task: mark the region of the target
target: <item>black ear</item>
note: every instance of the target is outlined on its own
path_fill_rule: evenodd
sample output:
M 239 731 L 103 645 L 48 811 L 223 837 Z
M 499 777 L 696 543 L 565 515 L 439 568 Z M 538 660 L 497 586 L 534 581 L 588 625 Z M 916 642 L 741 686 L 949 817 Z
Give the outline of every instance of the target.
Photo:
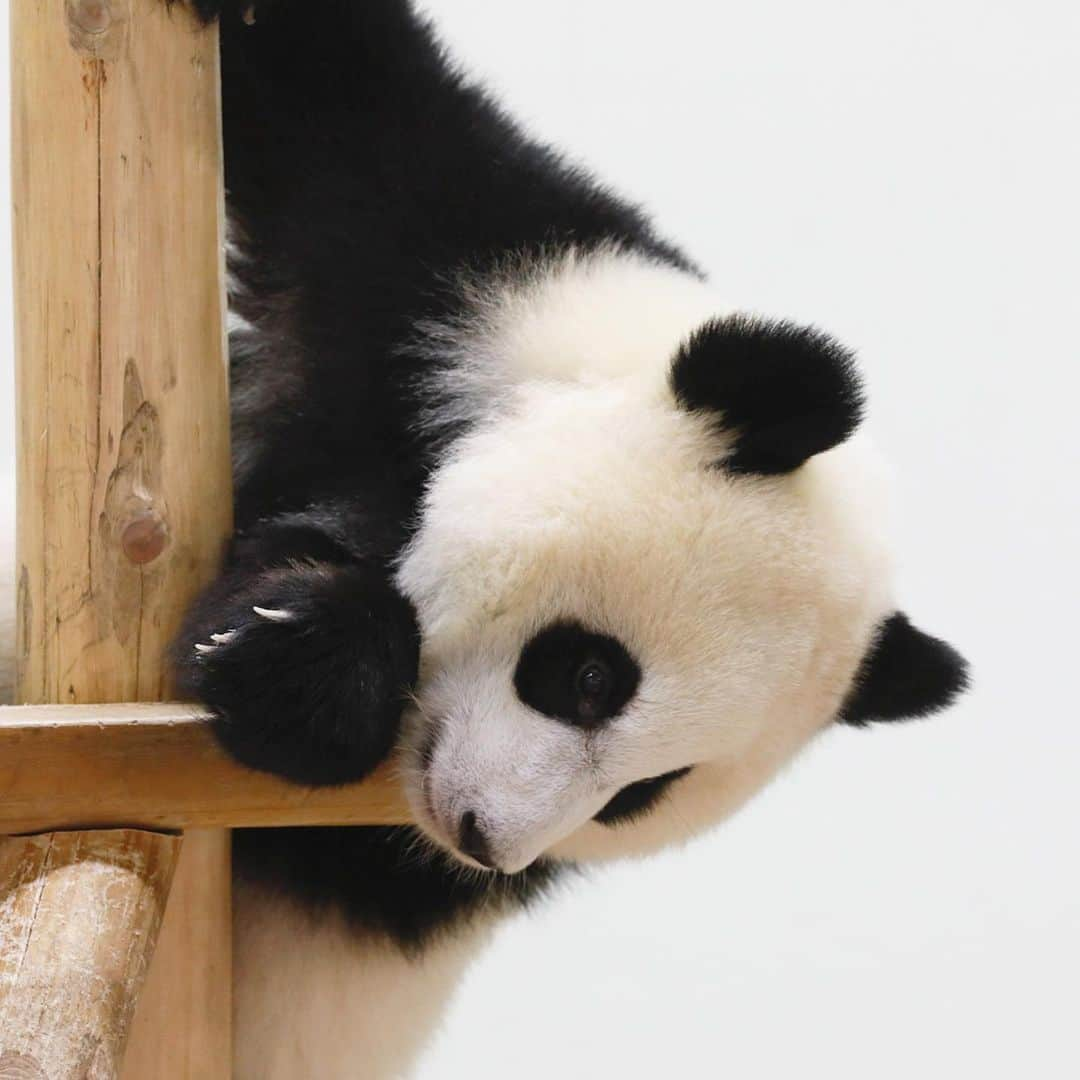
M 673 362 L 669 380 L 677 400 L 685 409 L 717 412 L 719 425 L 736 438 L 731 453 L 723 463 L 731 471 L 772 475 L 790 472 L 812 457 L 846 440 L 858 426 L 863 410 L 863 395 L 851 352 L 816 328 L 737 315 L 705 323 L 681 346 Z
M 892 721 L 926 716 L 950 705 L 968 686 L 968 664 L 952 646 L 915 628 L 901 611 L 885 619 L 873 644 L 860 665 L 851 690 L 838 717 L 840 722 L 860 727 L 872 721 Z

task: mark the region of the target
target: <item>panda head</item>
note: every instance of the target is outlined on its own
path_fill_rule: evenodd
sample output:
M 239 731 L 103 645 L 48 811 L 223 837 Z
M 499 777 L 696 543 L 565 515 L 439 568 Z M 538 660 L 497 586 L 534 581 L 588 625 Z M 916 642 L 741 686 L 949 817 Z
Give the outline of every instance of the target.
M 850 353 L 817 330 L 734 316 L 700 321 L 646 361 L 611 371 L 518 379 L 491 416 L 457 441 L 433 475 L 416 535 L 402 557 L 398 581 L 419 612 L 423 640 L 419 689 L 406 719 L 407 788 L 415 817 L 429 837 L 467 863 L 514 873 L 540 857 L 586 859 L 646 852 L 717 822 L 764 784 L 815 733 L 834 721 L 858 725 L 925 715 L 947 705 L 965 684 L 965 663 L 948 645 L 919 631 L 895 605 L 880 501 L 881 475 L 855 432 L 863 399 Z

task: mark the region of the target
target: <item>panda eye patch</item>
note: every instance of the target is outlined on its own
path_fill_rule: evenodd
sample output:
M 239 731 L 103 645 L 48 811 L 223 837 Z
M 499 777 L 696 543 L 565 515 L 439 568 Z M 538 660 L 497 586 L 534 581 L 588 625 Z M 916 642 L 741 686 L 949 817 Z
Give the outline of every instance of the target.
M 522 650 L 514 676 L 515 689 L 522 702 L 541 713 L 581 727 L 594 727 L 617 715 L 633 697 L 640 681 L 640 668 L 621 643 L 609 636 L 591 632 L 576 622 L 565 621 L 550 625 L 530 640 Z

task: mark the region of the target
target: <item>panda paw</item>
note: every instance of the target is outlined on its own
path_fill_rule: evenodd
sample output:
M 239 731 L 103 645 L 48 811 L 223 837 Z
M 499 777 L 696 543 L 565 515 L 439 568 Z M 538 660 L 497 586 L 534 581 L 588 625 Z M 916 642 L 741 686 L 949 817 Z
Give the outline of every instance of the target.
M 204 702 L 213 715 L 217 736 L 231 755 L 245 765 L 310 785 L 343 783 L 363 778 L 386 756 L 396 740 L 405 696 L 416 681 L 420 637 L 411 605 L 393 588 L 384 574 L 366 567 L 319 564 L 271 570 L 239 581 L 222 579 L 198 601 L 174 650 L 179 687 Z

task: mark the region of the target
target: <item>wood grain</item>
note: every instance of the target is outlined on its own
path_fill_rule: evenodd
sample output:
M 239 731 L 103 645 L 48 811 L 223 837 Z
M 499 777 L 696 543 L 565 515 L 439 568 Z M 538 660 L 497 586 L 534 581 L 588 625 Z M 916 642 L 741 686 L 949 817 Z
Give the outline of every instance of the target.
M 28 704 L 163 700 L 169 693 L 164 653 L 194 592 L 214 574 L 231 524 L 228 415 L 220 266 L 222 243 L 216 40 L 212 31 L 195 32 L 189 15 L 178 5 L 170 17 L 157 0 L 112 3 L 113 20 L 97 47 L 116 56 L 105 60 L 71 48 L 63 0 L 15 0 L 13 11 L 16 284 L 17 290 L 18 557 L 21 616 L 18 650 L 19 698 Z
M 231 521 L 222 259 L 223 224 L 217 31 L 200 29 L 185 7 L 152 0 L 12 0 L 12 112 L 18 450 L 18 700 L 35 704 L 159 700 L 169 694 L 164 650 L 194 592 L 213 574 Z M 213 959 L 193 952 L 203 920 L 220 915 L 228 875 L 218 874 L 187 890 L 185 904 L 171 904 L 162 935 L 189 943 L 182 964 L 156 986 L 185 984 L 186 1014 L 176 1015 L 176 997 L 145 999 L 141 1009 L 180 1025 L 215 1064 L 200 1076 L 213 1080 L 229 1076 L 229 979 L 212 988 L 202 975 Z M 54 1037 L 48 1017 L 41 1015 L 38 1036 Z M 144 844 L 173 848 L 174 840 L 148 837 Z M 87 863 L 87 888 L 101 876 Z M 85 934 L 106 933 L 109 928 L 88 923 Z
M 38 837 L 0 839 L 0 1077 L 30 1080 L 112 1080 L 131 1021 L 136 996 L 149 964 L 181 842 L 180 838 L 130 830 L 110 832 L 59 833 Z
M 173 921 L 171 933 L 161 932 L 147 979 L 141 993 L 120 1075 L 131 1080 L 214 1077 L 228 1074 L 231 1064 L 231 878 L 230 833 L 222 829 L 198 830 L 184 831 L 182 856 L 170 889 L 166 919 L 170 910 L 183 911 L 184 917 Z M 199 1015 L 209 1005 L 221 1012 Z M 193 1027 L 190 1019 L 199 1016 L 199 1023 Z
M 363 783 L 329 788 L 307 788 L 238 766 L 218 746 L 205 719 L 190 705 L 130 705 L 100 706 L 15 706 L 0 708 L 0 833 L 42 832 L 49 829 L 99 827 L 123 823 L 157 829 L 332 824 L 401 824 L 411 820 L 393 761 Z

